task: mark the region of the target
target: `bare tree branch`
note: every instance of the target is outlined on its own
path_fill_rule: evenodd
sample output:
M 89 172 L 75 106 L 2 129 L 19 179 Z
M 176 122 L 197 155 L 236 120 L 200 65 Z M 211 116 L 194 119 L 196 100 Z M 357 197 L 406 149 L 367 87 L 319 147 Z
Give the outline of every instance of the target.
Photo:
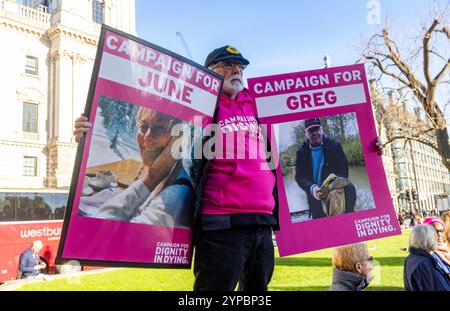
M 441 110 L 435 98 L 438 87 L 444 84 L 450 84 L 449 80 L 443 81 L 450 70 L 450 56 L 441 54 L 440 41 L 435 49 L 431 46 L 435 39 L 450 40 L 450 31 L 448 26 L 439 27 L 443 20 L 434 17 L 429 24 L 420 31 L 423 35 L 411 41 L 416 47 L 409 55 L 409 59 L 403 59 L 400 54 L 400 50 L 395 41 L 390 37 L 388 28 L 384 28 L 381 32 L 374 35 L 370 38 L 362 55 L 371 66 L 370 71 L 374 77 L 379 71 L 378 82 L 384 76 L 388 76 L 399 84 L 395 89 L 400 96 L 394 101 L 384 104 L 383 97 L 377 93 L 377 98 L 374 102 L 374 110 L 377 116 L 377 125 L 386 129 L 388 140 L 383 146 L 387 145 L 397 139 L 402 139 L 406 142 L 411 141 L 418 141 L 429 146 L 438 152 L 444 164 L 450 172 L 450 148 L 445 115 Z M 404 108 L 404 101 L 408 94 L 418 106 L 413 114 Z M 433 78 L 431 71 L 434 66 L 432 61 L 437 60 L 432 55 L 444 61 L 444 65 Z M 420 52 L 422 52 L 423 58 L 419 68 L 422 67 L 424 79 L 419 79 L 414 70 L 417 68 Z M 436 33 L 444 33 L 446 38 L 434 35 Z M 425 115 L 426 120 L 421 120 L 420 115 Z M 413 93 L 403 92 L 408 89 Z
M 420 47 L 416 50 L 418 51 L 413 52 L 410 57 L 411 60 L 415 59 L 419 54 L 421 52 L 422 48 L 423 47 Z
M 446 64 L 442 69 L 436 76 L 434 79 L 434 84 L 437 84 L 445 75 L 449 70 L 450 68 L 450 58 L 449 58 Z
M 382 148 L 386 147 L 387 145 L 392 143 L 396 140 L 398 139 L 405 140 L 405 143 L 410 140 L 416 141 L 424 144 L 432 148 L 439 153 L 440 153 L 440 151 L 436 145 L 428 141 L 424 140 L 423 141 L 420 137 L 408 136 L 403 135 L 399 135 L 390 138 L 382 144 Z
M 380 60 L 376 57 L 372 56 L 366 56 L 366 59 L 371 60 L 373 61 L 371 63 L 377 66 L 381 72 L 394 78 L 401 82 L 406 86 L 411 87 L 410 83 L 399 76 L 392 72 L 387 71 Z
M 424 35 L 423 40 L 423 69 L 426 81 L 428 85 L 428 87 L 431 87 L 432 83 L 430 72 L 429 53 L 430 49 L 429 47 L 429 43 L 431 36 L 432 33 L 437 26 L 440 22 L 439 20 L 435 19 L 432 24 L 429 28 Z
M 450 30 L 448 26 L 444 26 L 442 29 L 436 30 L 434 31 L 437 32 L 444 33 L 446 35 L 447 39 L 449 39 L 450 41 Z
M 419 79 L 417 79 L 413 71 L 408 64 L 401 60 L 400 55 L 395 53 L 391 42 L 393 41 L 389 37 L 388 29 L 387 31 L 386 27 L 383 31 L 383 36 L 385 44 L 389 52 L 389 57 L 397 66 L 400 71 L 405 75 L 409 82 L 409 83 L 413 89 L 420 89 L 424 93 L 428 92 L 427 91 L 426 87 L 421 83 Z
M 447 62 L 447 60 L 442 56 L 436 52 L 432 50 L 428 51 L 432 54 L 433 54 L 445 62 Z

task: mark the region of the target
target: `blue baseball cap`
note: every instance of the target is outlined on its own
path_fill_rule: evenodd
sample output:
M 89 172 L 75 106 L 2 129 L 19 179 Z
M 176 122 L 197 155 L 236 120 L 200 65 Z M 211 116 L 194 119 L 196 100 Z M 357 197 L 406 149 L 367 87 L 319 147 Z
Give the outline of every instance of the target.
M 248 65 L 249 61 L 243 57 L 239 50 L 230 45 L 227 45 L 216 49 L 211 52 L 210 52 L 205 61 L 205 67 L 209 67 L 211 65 L 220 61 L 229 59 L 233 59 L 241 61 L 244 65 Z

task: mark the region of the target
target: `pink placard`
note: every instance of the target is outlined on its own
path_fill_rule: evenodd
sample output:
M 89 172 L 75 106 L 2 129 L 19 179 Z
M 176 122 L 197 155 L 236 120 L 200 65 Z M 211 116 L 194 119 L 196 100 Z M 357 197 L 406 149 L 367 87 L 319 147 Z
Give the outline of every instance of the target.
M 272 149 L 280 160 L 277 167 L 277 176 L 280 230 L 275 233 L 280 256 L 284 256 L 395 235 L 401 233 L 391 198 L 380 154 L 374 144 L 377 137 L 364 65 L 345 66 L 248 79 L 250 94 L 255 97 L 260 122 L 270 125 L 276 134 L 272 140 Z
M 201 142 L 201 133 L 204 127 L 211 123 L 218 100 L 222 83 L 221 77 L 201 66 L 171 52 L 103 25 L 85 113 L 93 125 L 78 151 L 57 261 L 77 260 L 84 264 L 108 266 L 174 267 L 189 268 L 192 256 L 193 210 L 198 173 L 202 168 L 203 162 L 193 158 L 193 147 Z

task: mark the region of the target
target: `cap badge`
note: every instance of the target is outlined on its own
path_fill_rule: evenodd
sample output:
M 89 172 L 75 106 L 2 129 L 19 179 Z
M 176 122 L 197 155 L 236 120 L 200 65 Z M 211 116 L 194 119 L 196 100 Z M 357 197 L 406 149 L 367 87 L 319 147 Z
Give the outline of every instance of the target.
M 230 52 L 228 53 L 236 54 L 240 54 L 240 52 L 235 48 L 231 46 L 227 46 L 226 51 Z

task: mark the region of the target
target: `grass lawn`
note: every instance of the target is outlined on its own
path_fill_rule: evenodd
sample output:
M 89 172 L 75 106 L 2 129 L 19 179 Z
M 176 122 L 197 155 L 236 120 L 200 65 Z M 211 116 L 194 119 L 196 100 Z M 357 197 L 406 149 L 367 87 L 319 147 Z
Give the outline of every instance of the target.
M 159 290 L 190 291 L 194 280 L 192 270 L 156 269 L 121 269 L 84 276 L 60 279 L 49 282 L 44 281 L 23 286 L 18 290 L 62 290 L 66 291 L 75 290 L 104 290 L 155 291 Z M 306 290 L 321 291 L 328 290 L 331 282 L 332 271 L 330 255 L 331 249 L 324 250 L 280 258 L 276 256 L 275 271 L 268 289 L 274 291 L 302 291 Z M 370 254 L 375 258 L 374 267 L 375 276 L 374 280 L 367 290 L 403 290 L 403 266 L 404 260 L 408 253 L 402 249 L 408 246 L 409 230 L 400 235 L 367 242 Z

